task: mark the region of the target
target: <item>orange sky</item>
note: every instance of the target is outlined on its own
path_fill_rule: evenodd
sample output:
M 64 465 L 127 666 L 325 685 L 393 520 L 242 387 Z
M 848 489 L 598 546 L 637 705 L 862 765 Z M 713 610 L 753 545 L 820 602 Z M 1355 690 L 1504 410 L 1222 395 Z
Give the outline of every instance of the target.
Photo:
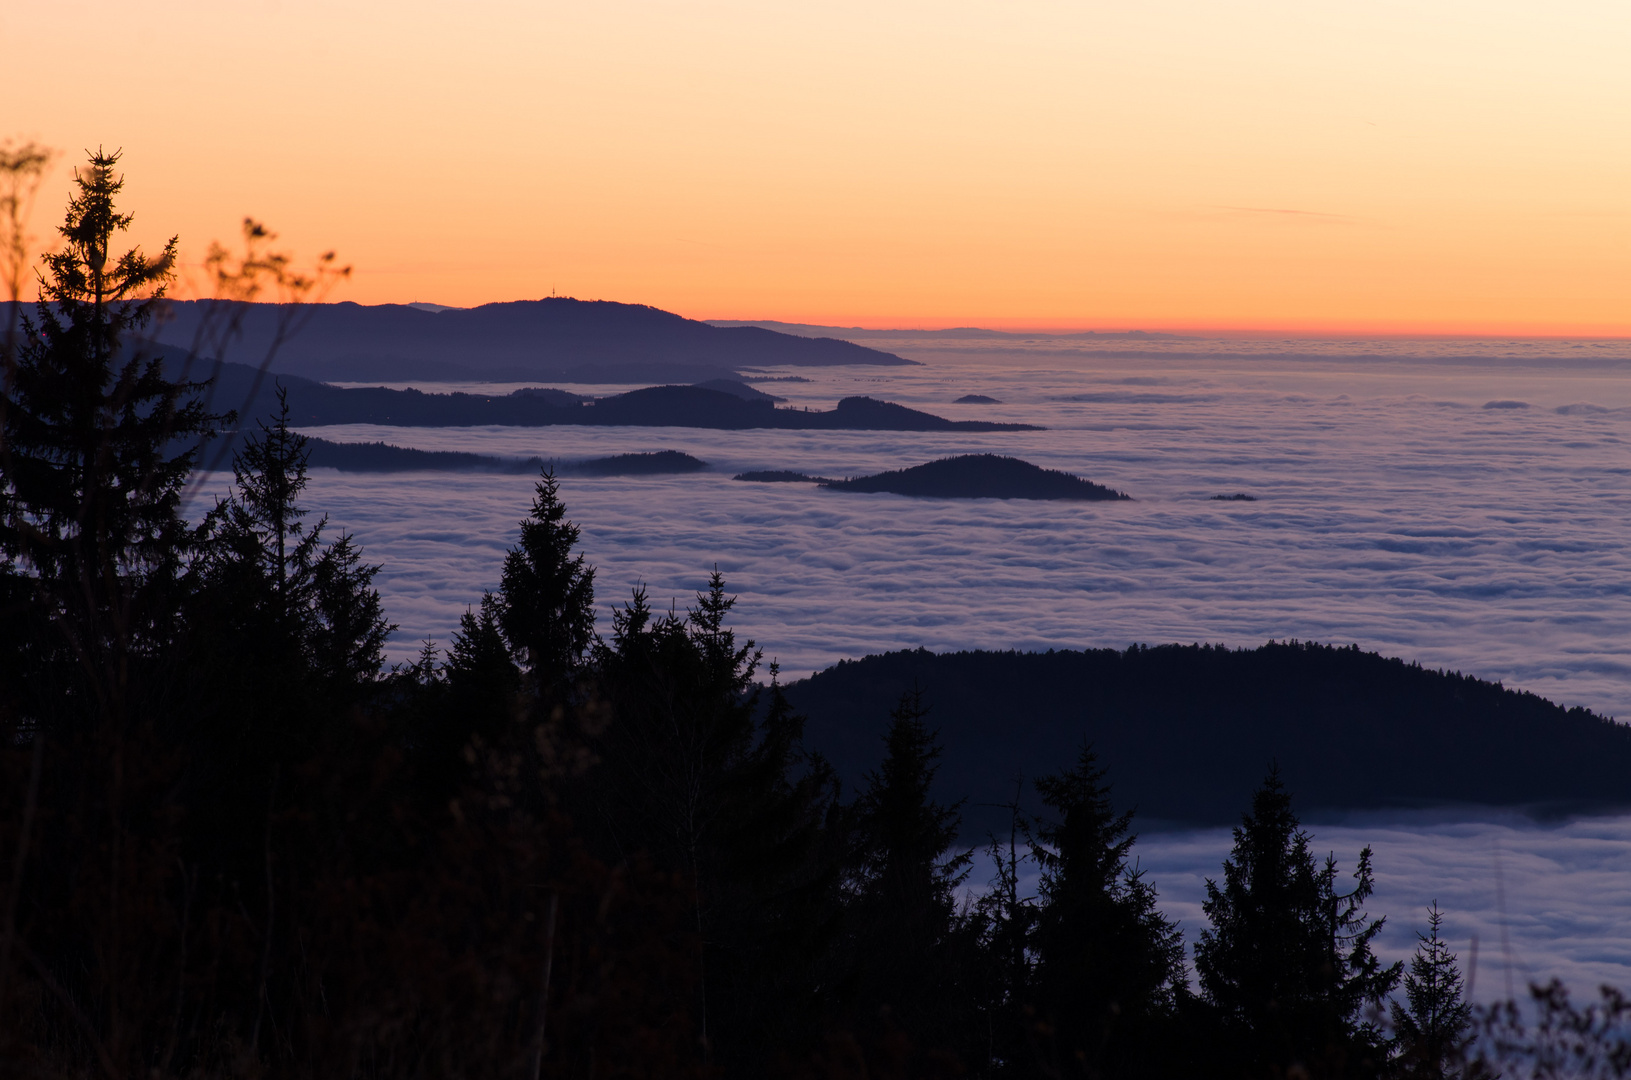
M 298 254 L 336 248 L 357 272 L 336 299 L 464 304 L 561 294 L 650 303 L 694 316 L 873 325 L 1252 327 L 1298 331 L 1631 334 L 1631 7 L 1622 0 L 1365 0 L 980 0 L 468 2 L 460 4 L 170 0 L 157 6 L 62 0 L 0 5 L 4 82 L 0 135 L 37 139 L 67 152 L 40 195 L 39 233 L 60 215 L 69 164 L 84 146 L 121 146 L 141 241 L 178 231 L 191 258 L 250 213 L 271 223 Z

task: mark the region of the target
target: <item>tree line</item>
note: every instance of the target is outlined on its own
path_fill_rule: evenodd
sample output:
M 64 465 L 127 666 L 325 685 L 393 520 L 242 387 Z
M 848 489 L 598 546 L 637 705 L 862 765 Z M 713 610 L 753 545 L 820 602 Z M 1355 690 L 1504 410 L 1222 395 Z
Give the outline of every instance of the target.
M 386 665 L 389 625 L 364 552 L 306 505 L 308 448 L 284 409 L 242 428 L 230 494 L 191 518 L 186 498 L 206 442 L 238 418 L 210 410 L 207 381 L 178 377 L 141 345 L 177 250 L 116 255 L 118 156 L 98 152 L 82 171 L 38 300 L 6 352 L 0 475 L 0 1057 L 6 1075 L 52 1077 L 939 1077 L 1350 1077 L 1483 1075 L 1471 1041 L 1480 1031 L 1434 911 L 1409 969 L 1376 958 L 1370 851 L 1349 871 L 1314 856 L 1280 777 L 1271 770 L 1236 829 L 1234 849 L 1209 889 L 1191 973 L 1182 935 L 1135 864 L 1132 824 L 1090 748 L 1033 784 L 1042 806 L 990 843 L 991 886 L 969 890 L 972 853 L 957 847 L 960 809 L 930 795 L 940 751 L 926 692 L 895 701 L 876 767 L 852 795 L 805 742 L 772 663 L 731 628 L 732 597 L 717 570 L 689 608 L 663 610 L 638 588 L 596 633 L 596 581 L 553 474 L 543 473 L 493 591 L 473 602 L 444 652 L 428 642 L 414 663 Z M 1552 1031 L 1583 1022 L 1609 1047 L 1621 999 L 1582 1012 L 1551 987 Z M 1518 1054 L 1548 1047 L 1516 1011 L 1482 1018 Z

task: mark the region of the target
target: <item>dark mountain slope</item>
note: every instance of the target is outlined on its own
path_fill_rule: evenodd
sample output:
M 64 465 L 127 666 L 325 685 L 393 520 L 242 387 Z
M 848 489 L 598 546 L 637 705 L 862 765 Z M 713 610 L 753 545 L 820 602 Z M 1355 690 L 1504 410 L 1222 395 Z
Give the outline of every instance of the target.
M 1003 822 L 1003 812 L 976 805 L 1010 800 L 1015 776 L 1033 777 L 1070 764 L 1083 740 L 1093 743 L 1110 774 L 1118 804 L 1137 807 L 1142 818 L 1201 823 L 1233 822 L 1272 761 L 1277 759 L 1300 805 L 1311 809 L 1370 808 L 1457 803 L 1578 807 L 1631 805 L 1631 727 L 1467 676 L 1428 670 L 1353 648 L 1273 643 L 1251 650 L 1176 645 L 1115 651 L 892 653 L 841 664 L 787 687 L 790 700 L 809 717 L 807 739 L 830 757 L 850 786 L 878 763 L 888 712 L 903 691 L 921 684 L 946 751 L 938 784 L 945 798 L 969 797 L 968 828 L 974 836 Z
M 299 331 L 278 351 L 271 366 L 277 371 L 329 381 L 431 379 L 544 380 L 566 382 L 696 381 L 730 376 L 741 367 L 776 365 L 903 365 L 913 361 L 841 340 L 790 335 L 756 327 L 717 327 L 645 305 L 552 298 L 435 312 L 405 305 L 364 306 L 350 303 L 312 305 L 297 315 Z M 157 340 L 168 345 L 190 348 L 203 321 L 222 312 L 216 301 L 168 301 Z M 265 355 L 284 308 L 251 304 L 232 357 L 255 365 Z

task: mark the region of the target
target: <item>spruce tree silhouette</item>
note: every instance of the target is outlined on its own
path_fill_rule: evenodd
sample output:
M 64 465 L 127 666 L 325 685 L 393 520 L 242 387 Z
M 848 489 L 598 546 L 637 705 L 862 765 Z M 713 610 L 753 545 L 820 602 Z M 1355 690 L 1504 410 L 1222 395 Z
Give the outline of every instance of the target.
M 187 574 L 189 625 L 199 628 L 188 650 L 194 668 L 236 673 L 218 692 L 231 697 L 253 686 L 247 700 L 223 714 L 264 715 L 287 737 L 300 722 L 321 724 L 320 715 L 359 701 L 380 686 L 385 642 L 396 628 L 385 619 L 373 580 L 379 568 L 363 563 L 360 551 L 346 534 L 325 544 L 326 515 L 310 523 L 300 500 L 308 482 L 308 440 L 290 427 L 286 395 L 278 388 L 279 412 L 246 439 L 233 457 L 234 490 L 211 509 L 194 538 L 198 554 Z
M 891 712 L 884 760 L 869 779 L 856 807 L 858 842 L 854 884 L 860 970 L 859 1021 L 865 1027 L 893 1026 L 928 1048 L 950 1047 L 962 1041 L 968 1017 L 962 1012 L 967 988 L 960 986 L 962 945 L 956 891 L 968 875 L 972 852 L 952 853 L 960 822 L 960 803 L 945 807 L 930 796 L 941 750 L 926 720 L 928 713 L 920 688 L 906 692 Z
M 0 997 L 19 986 L 17 961 L 26 963 L 32 1023 L 71 1027 L 87 1067 L 125 1066 L 144 1025 L 163 1009 L 139 981 L 173 946 L 179 929 L 178 756 L 155 730 L 187 707 L 178 679 L 180 578 L 195 545 L 180 502 L 200 442 L 218 421 L 198 401 L 200 385 L 166 378 L 159 362 L 134 346 L 172 275 L 176 257 L 173 239 L 156 257 L 114 250 L 114 240 L 133 220 L 114 207 L 124 179 L 115 172 L 119 155 L 98 152 L 77 172 L 58 247 L 44 262 L 39 298 L 5 371 L 0 451 L 0 692 L 3 696 L 5 792 L 27 792 L 20 806 L 7 797 L 7 832 L 19 856 L 8 879 L 4 944 L 0 948 Z M 22 1060 L 30 1046 L 15 1023 L 6 1025 L 0 1057 Z M 10 1015 L 20 1005 L 16 997 L 0 1001 L 0 1014 Z
M 1253 797 L 1252 808 L 1234 830 L 1234 847 L 1224 866 L 1224 886 L 1208 879 L 1203 909 L 1211 923 L 1196 945 L 1195 960 L 1202 990 L 1217 1012 L 1224 1034 L 1221 1047 L 1230 1075 L 1263 1076 L 1297 1067 L 1314 1076 L 1361 1076 L 1379 1073 L 1385 1063 L 1382 1036 L 1363 1014 L 1365 1006 L 1378 1006 L 1399 980 L 1402 963 L 1381 967 L 1370 947 L 1384 920 L 1368 921 L 1360 906 L 1373 889 L 1369 847 L 1362 850 L 1350 892 L 1338 892 L 1334 857 L 1317 866 L 1276 766 Z
M 8 623 L 22 647 L 18 658 L 36 673 L 16 688 L 27 698 L 42 691 L 56 697 L 47 714 L 63 722 L 72 710 L 80 723 L 101 719 L 121 722 L 142 684 L 142 670 L 164 646 L 177 595 L 173 582 L 190 547 L 180 498 L 200 445 L 219 422 L 197 400 L 202 384 L 168 380 L 158 359 L 130 349 L 134 335 L 150 322 L 177 263 L 174 238 L 153 258 L 135 249 L 116 255 L 112 241 L 134 220 L 114 207 L 125 180 L 115 170 L 120 154 L 97 151 L 74 177 L 77 192 L 68 206 L 58 250 L 46 256 L 35 313 L 24 320 L 21 344 L 5 375 L 3 429 L 0 433 L 0 570 Z
M 1418 933 L 1418 945 L 1404 978 L 1405 1002 L 1393 1001 L 1390 1010 L 1399 1052 L 1398 1075 L 1406 1080 L 1449 1080 L 1463 1076 L 1472 1020 L 1472 1005 L 1464 999 L 1463 980 L 1455 957 L 1440 934 L 1442 915 L 1434 901 L 1428 912 L 1428 934 Z
M 453 636 L 444 670 L 447 687 L 446 729 L 439 735 L 433 755 L 437 760 L 456 759 L 473 736 L 490 743 L 499 741 L 522 717 L 522 674 L 501 629 L 502 603 L 492 593 L 485 593 L 477 609 L 465 611 Z
M 579 671 L 594 635 L 594 572 L 581 553 L 574 554 L 581 530 L 565 517 L 566 510 L 558 495 L 558 480 L 547 467 L 536 485 L 530 517 L 521 523 L 519 543 L 506 554 L 502 570 L 500 625 L 513 652 L 523 658 L 536 694 L 554 695 Z
M 1170 1015 L 1187 988 L 1181 932 L 1157 910 L 1155 889 L 1127 862 L 1135 837 L 1128 832 L 1133 812 L 1115 813 L 1103 772 L 1091 748 L 1084 745 L 1072 769 L 1036 780 L 1035 787 L 1050 815 L 1039 820 L 1030 852 L 1041 870 L 1039 911 L 1034 935 L 1036 1008 L 1053 1035 L 1042 1041 L 1046 1058 L 1060 1074 L 1125 1075 L 1143 1073 L 1159 1049 L 1153 1038 L 1157 1022 Z

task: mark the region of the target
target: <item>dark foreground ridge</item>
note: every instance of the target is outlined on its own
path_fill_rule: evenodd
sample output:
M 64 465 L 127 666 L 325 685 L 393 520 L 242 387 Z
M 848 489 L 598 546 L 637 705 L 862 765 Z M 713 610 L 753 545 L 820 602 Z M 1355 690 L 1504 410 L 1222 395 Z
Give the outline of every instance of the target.
M 342 388 L 290 375 L 259 376 L 253 368 L 230 363 L 221 365 L 213 398 L 215 408 L 236 409 L 245 418 L 265 417 L 277 412 L 276 387 L 281 384 L 287 391 L 291 423 L 301 427 L 348 424 L 445 427 L 460 426 L 669 426 L 736 430 L 747 429 L 947 431 L 1040 430 L 1032 425 L 953 420 L 867 397 L 844 398 L 830 411 L 778 408 L 767 394 L 751 401 L 737 392 L 698 386 L 662 385 L 593 400 L 556 389 L 528 388 L 507 394 L 429 393 L 414 389 Z
M 351 302 L 309 305 L 298 316 L 299 331 L 276 352 L 272 370 L 323 380 L 467 380 L 629 383 L 734 378 L 739 368 L 768 366 L 909 365 L 914 361 L 845 341 L 787 334 L 757 327 L 717 327 L 645 305 L 549 298 L 435 312 L 408 305 L 363 306 Z M 190 348 L 217 301 L 167 301 L 155 334 L 164 345 Z M 276 304 L 255 304 L 248 307 L 236 355 L 254 364 L 268 352 L 283 309 Z
M 1019 459 L 999 455 L 979 454 L 942 459 L 910 468 L 858 478 L 823 482 L 824 487 L 855 492 L 885 492 L 931 498 L 984 498 L 1099 501 L 1129 499 L 1128 495 L 1057 470 L 1045 469 Z
M 1078 652 L 896 652 L 841 664 L 789 686 L 788 696 L 809 718 L 806 737 L 854 784 L 872 764 L 887 723 L 887 705 L 915 685 L 923 686 L 945 754 L 938 785 L 949 798 L 969 798 L 965 827 L 973 837 L 1007 822 L 1006 812 L 981 805 L 1009 802 L 1015 776 L 1033 777 L 1065 767 L 1088 741 L 1114 780 L 1117 806 L 1138 808 L 1140 821 L 1223 823 L 1236 819 L 1251 782 L 1277 760 L 1300 806 L 1329 809 L 1409 807 L 1448 803 L 1575 808 L 1631 805 L 1631 728 L 1580 708 L 1566 709 L 1534 694 L 1357 650 L 1309 643 L 1269 644 L 1250 650 L 1178 645 Z

